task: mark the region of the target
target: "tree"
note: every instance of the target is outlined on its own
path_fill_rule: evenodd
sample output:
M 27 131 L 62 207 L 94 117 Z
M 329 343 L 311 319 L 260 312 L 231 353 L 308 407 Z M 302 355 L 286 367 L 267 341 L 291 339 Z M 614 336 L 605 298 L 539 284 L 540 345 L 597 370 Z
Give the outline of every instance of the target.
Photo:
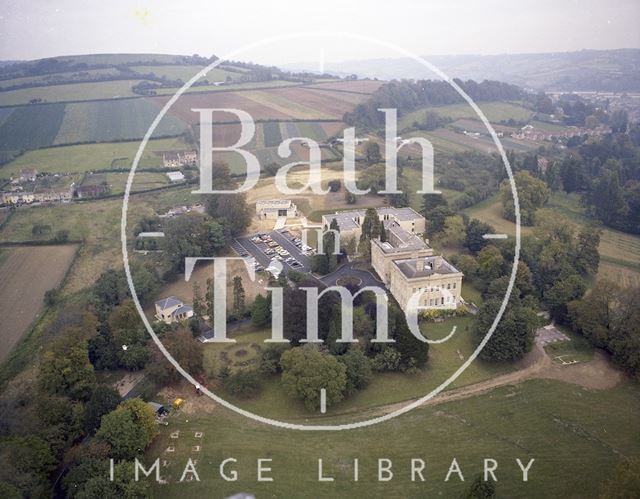
M 461 244 L 465 238 L 465 225 L 462 216 L 457 215 L 446 217 L 445 222 L 444 233 L 442 237 L 444 244 L 454 246 Z
M 570 274 L 557 280 L 555 284 L 543 294 L 544 301 L 548 304 L 551 317 L 560 323 L 566 322 L 568 313 L 568 303 L 574 300 L 581 298 L 584 294 L 586 290 L 586 284 L 582 278 L 576 274 Z
M 400 369 L 421 368 L 426 364 L 428 358 L 429 344 L 421 341 L 412 334 L 407 323 L 405 314 L 395 304 L 389 308 L 389 322 L 392 329 L 391 336 L 395 341 L 392 347 L 401 355 L 400 364 Z
M 215 256 L 227 245 L 223 225 L 199 213 L 191 212 L 184 215 L 170 219 L 165 230 L 165 255 L 172 269 L 180 272 L 184 271 L 185 257 Z
M 492 479 L 485 481 L 483 475 L 478 475 L 474 480 L 466 491 L 461 495 L 462 499 L 494 499 L 496 496 L 496 487 L 494 482 Z
M 499 249 L 493 245 L 487 245 L 478 254 L 477 260 L 479 277 L 488 282 L 501 276 L 504 263 L 504 259 Z
M 254 369 L 242 369 L 233 373 L 224 380 L 224 388 L 232 395 L 244 398 L 252 397 L 258 393 L 260 389 L 260 379 L 258 371 Z
M 380 147 L 377 142 L 367 142 L 364 147 L 364 152 L 365 160 L 368 165 L 372 165 L 381 161 L 381 156 Z
M 636 458 L 625 459 L 618 464 L 611 477 L 603 487 L 603 491 L 599 498 L 602 499 L 627 499 L 640 497 L 640 459 Z
M 193 308 L 194 316 L 201 319 L 206 315 L 207 305 L 204 300 L 200 286 L 195 280 L 193 286 Z
M 205 302 L 206 310 L 206 314 L 210 322 L 213 322 L 214 318 L 215 307 L 214 303 L 215 297 L 215 291 L 214 282 L 212 278 L 208 278 L 206 282 Z
M 241 319 L 245 312 L 245 293 L 242 282 L 242 278 L 239 276 L 235 276 L 233 279 L 233 298 L 232 313 L 236 319 Z
M 317 410 L 320 405 L 320 390 L 324 389 L 326 393 L 326 403 L 328 407 L 337 403 L 343 399 L 347 381 L 346 373 L 347 369 L 345 365 L 341 363 L 333 356 L 327 353 L 323 353 L 311 344 L 303 347 L 296 347 L 283 353 L 281 357 L 282 375 L 282 383 L 285 390 L 289 395 L 303 401 L 308 410 Z
M 216 194 L 208 197 L 205 204 L 207 213 L 213 218 L 222 223 L 229 231 L 232 237 L 242 234 L 251 222 L 251 214 L 247 205 L 245 193 L 234 193 L 230 194 Z
M 474 254 L 479 252 L 482 248 L 488 244 L 488 242 L 483 236 L 486 234 L 491 234 L 495 232 L 490 225 L 480 221 L 480 220 L 474 218 L 467 224 L 464 245 Z
M 534 310 L 520 305 L 518 297 L 514 297 L 505 311 L 501 319 L 489 340 L 479 354 L 482 359 L 492 361 L 511 361 L 520 359 L 532 348 L 535 334 L 535 330 L 538 324 L 538 319 Z M 474 328 L 475 335 L 477 343 L 483 340 L 493 323 L 501 305 L 501 299 L 490 299 L 485 301 L 479 310 Z
M 50 350 L 45 352 L 41 363 L 38 381 L 41 389 L 50 394 L 57 394 L 66 395 L 76 400 L 87 400 L 90 396 L 96 383 L 94 369 L 89 360 L 87 342 L 79 330 L 68 330 L 63 338 Z
M 101 425 L 97 433 L 96 438 L 107 443 L 111 448 L 111 455 L 117 459 L 130 460 L 142 454 L 157 433 L 157 429 L 155 421 L 155 414 L 152 408 L 140 399 L 132 399 L 123 402 L 113 411 L 103 416 Z
M 86 431 L 91 434 L 99 428 L 102 416 L 114 410 L 121 403 L 121 398 L 118 392 L 109 386 L 100 383 L 95 389 L 85 407 L 85 413 L 84 415 Z
M 355 348 L 351 348 L 347 353 L 338 357 L 338 361 L 345 365 L 346 369 L 346 381 L 345 394 L 348 396 L 365 387 L 371 380 L 373 376 L 372 371 L 372 361 L 359 349 Z
M 545 205 L 549 199 L 550 191 L 546 184 L 541 180 L 534 177 L 529 173 L 525 171 L 519 171 L 514 174 L 514 179 L 517 189 L 522 225 L 533 225 L 535 220 L 535 211 Z M 506 219 L 511 221 L 515 221 L 515 204 L 510 182 L 506 180 L 501 184 L 500 191 L 503 207 L 503 214 Z
M 257 294 L 251 310 L 251 317 L 253 325 L 257 327 L 263 327 L 267 325 L 271 319 L 270 300 L 266 297 L 260 294 Z
M 193 337 L 189 329 L 181 327 L 176 331 L 165 336 L 163 343 L 165 347 L 171 354 L 181 367 L 194 376 L 203 372 L 203 350 L 199 341 Z M 159 383 L 164 384 L 175 382 L 181 379 L 181 375 L 158 348 L 154 343 L 150 343 L 152 347 L 152 360 L 147 367 L 147 371 L 150 376 Z
M 328 186 L 331 192 L 337 192 L 341 189 L 341 184 L 340 180 L 336 179 L 335 179 L 328 181 Z
M 583 275 L 597 273 L 600 260 L 598 249 L 600 241 L 601 230 L 592 226 L 588 226 L 579 231 L 578 236 L 578 240 L 576 246 L 576 269 Z

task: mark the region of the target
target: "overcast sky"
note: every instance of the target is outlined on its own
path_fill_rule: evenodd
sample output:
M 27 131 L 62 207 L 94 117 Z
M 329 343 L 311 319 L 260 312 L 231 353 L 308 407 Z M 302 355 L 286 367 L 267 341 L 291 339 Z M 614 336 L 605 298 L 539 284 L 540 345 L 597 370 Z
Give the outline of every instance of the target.
M 298 0 L 259 1 L 227 0 L 220 1 L 168 0 L 145 1 L 129 0 L 0 0 L 0 59 L 31 59 L 61 55 L 92 53 L 158 53 L 215 55 L 222 56 L 247 44 L 272 36 L 304 31 L 350 32 L 389 41 L 421 55 L 521 53 L 640 47 L 640 0 L 539 0 L 524 2 L 505 0 L 397 0 L 380 2 L 345 0 L 324 0 L 317 2 Z M 335 37 L 315 37 L 271 44 L 240 54 L 234 58 L 263 63 L 282 64 L 314 60 L 335 61 L 383 57 L 398 55 L 372 44 Z

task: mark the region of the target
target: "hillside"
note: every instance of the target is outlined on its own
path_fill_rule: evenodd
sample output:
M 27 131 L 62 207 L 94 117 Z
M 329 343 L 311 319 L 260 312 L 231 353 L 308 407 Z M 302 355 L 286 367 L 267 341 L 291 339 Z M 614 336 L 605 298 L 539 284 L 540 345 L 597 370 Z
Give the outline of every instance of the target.
M 573 52 L 526 54 L 425 56 L 427 60 L 438 67 L 451 77 L 481 81 L 485 79 L 502 81 L 533 89 L 549 91 L 553 90 L 568 91 L 640 91 L 640 49 L 619 49 L 617 50 L 585 50 Z M 405 78 L 423 79 L 436 78 L 433 73 L 412 60 L 403 58 L 343 61 L 341 63 L 326 63 L 326 70 L 336 74 L 349 74 L 354 73 L 361 77 L 374 77 L 386 80 Z M 311 69 L 315 65 L 302 63 L 288 66 L 292 69 Z

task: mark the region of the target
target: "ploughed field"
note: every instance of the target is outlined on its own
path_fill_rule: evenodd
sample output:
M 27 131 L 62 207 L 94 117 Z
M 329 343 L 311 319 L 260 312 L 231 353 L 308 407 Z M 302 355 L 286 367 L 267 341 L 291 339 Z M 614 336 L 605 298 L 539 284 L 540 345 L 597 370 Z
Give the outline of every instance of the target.
M 45 293 L 49 290 L 57 287 L 66 274 L 74 259 L 76 249 L 75 245 L 20 247 L 4 249 L 0 259 L 0 281 L 2 285 L 0 289 L 0 360 L 5 359 L 41 310 Z

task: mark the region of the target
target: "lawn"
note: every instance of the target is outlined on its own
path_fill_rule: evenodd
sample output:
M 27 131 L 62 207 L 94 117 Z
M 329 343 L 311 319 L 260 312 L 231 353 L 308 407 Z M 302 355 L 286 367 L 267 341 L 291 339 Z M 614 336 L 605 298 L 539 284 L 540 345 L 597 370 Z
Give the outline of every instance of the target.
M 548 497 L 584 498 L 598 497 L 601 485 L 622 457 L 640 454 L 640 436 L 637 431 L 640 406 L 637 383 L 628 382 L 606 391 L 594 391 L 556 381 L 535 379 L 516 386 L 506 386 L 476 397 L 418 409 L 393 420 L 369 428 L 338 432 L 295 432 L 258 424 L 220 408 L 188 413 L 179 412 L 169 418 L 169 424 L 154 441 L 147 453 L 148 462 L 160 457 L 162 478 L 170 484 L 155 486 L 157 494 L 169 498 L 191 499 L 215 491 L 216 496 L 225 497 L 241 491 L 261 497 L 369 498 L 374 497 L 459 497 L 474 477 L 481 472 L 484 458 L 495 458 L 498 462 L 498 497 L 521 498 Z M 377 482 L 375 467 L 378 458 L 392 459 L 395 476 L 391 482 Z M 220 462 L 229 457 L 237 459 L 238 481 L 225 482 L 218 473 Z M 188 458 L 197 459 L 200 482 L 177 483 Z M 257 482 L 256 477 L 256 458 L 270 458 L 274 482 Z M 409 465 L 412 458 L 422 458 L 428 463 L 424 482 L 411 482 Z M 453 458 L 457 458 L 466 480 L 463 484 L 455 477 L 445 483 L 444 478 Z M 526 462 L 535 457 L 527 483 L 523 483 L 515 458 Z M 317 463 L 319 457 L 324 460 L 325 473 L 335 477 L 334 482 L 318 482 Z M 353 458 L 360 459 L 360 480 L 353 483 Z M 174 431 L 179 431 L 178 439 L 169 438 Z M 200 438 L 195 438 L 195 431 L 204 433 Z M 165 452 L 172 445 L 175 452 Z
M 113 80 L 87 83 L 76 83 L 19 89 L 0 92 L 0 106 L 27 104 L 33 99 L 41 99 L 47 102 L 60 102 L 118 98 L 135 96 L 131 88 L 143 80 Z
M 66 146 L 40 149 L 26 152 L 9 163 L 0 167 L 0 177 L 5 178 L 20 173 L 21 169 L 31 167 L 36 168 L 38 172 L 57 173 L 77 173 L 100 170 L 108 170 L 114 168 L 130 168 L 140 144 L 139 140 L 129 142 L 120 142 Z M 162 151 L 181 150 L 191 148 L 179 138 L 171 138 L 167 139 L 156 139 L 148 141 L 138 168 L 153 167 L 162 167 L 162 155 L 157 153 Z
M 310 413 L 303 405 L 286 394 L 277 376 L 265 379 L 261 393 L 253 399 L 245 400 L 235 398 L 226 394 L 226 398 L 243 408 L 270 417 L 297 420 L 301 418 L 318 420 L 339 415 L 352 414 L 366 409 L 416 398 L 424 395 L 444 381 L 470 356 L 474 349 L 474 343 L 471 330 L 473 317 L 454 318 L 440 323 L 421 323 L 421 329 L 426 336 L 433 340 L 446 337 L 455 325 L 457 329 L 453 337 L 445 343 L 431 345 L 427 367 L 415 375 L 396 373 L 382 373 L 376 374 L 371 384 L 351 397 L 328 409 L 326 416 Z M 215 375 L 225 365 L 233 370 L 255 364 L 260 350 L 266 346 L 262 341 L 270 336 L 269 330 L 257 331 L 249 327 L 231 335 L 238 343 L 231 345 L 205 345 L 205 368 L 209 376 Z M 510 371 L 512 367 L 507 364 L 491 364 L 476 360 L 450 387 L 454 388 L 479 382 Z

